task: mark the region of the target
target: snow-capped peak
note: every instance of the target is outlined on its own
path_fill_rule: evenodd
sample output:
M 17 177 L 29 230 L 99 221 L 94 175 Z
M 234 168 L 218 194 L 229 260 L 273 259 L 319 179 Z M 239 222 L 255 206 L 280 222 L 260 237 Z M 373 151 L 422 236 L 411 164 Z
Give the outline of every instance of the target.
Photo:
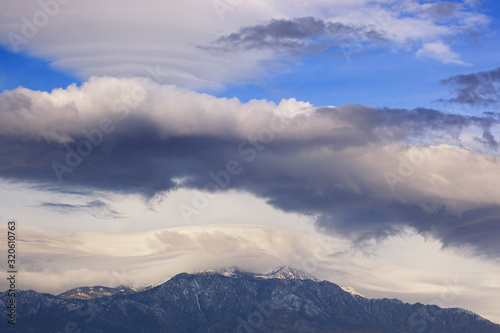
M 195 274 L 197 275 L 212 274 L 219 274 L 228 277 L 233 277 L 237 276 L 240 271 L 237 267 L 225 267 L 223 268 L 214 269 L 208 270 L 202 270 Z
M 219 274 L 228 277 L 237 277 L 241 276 L 241 274 L 253 276 L 257 278 L 270 279 L 274 278 L 279 279 L 288 279 L 286 280 L 294 279 L 320 281 L 317 278 L 301 270 L 285 266 L 266 274 L 259 274 L 244 272 L 240 270 L 236 267 L 227 267 L 215 269 L 203 270 L 199 271 L 196 275 L 204 275 Z
M 308 280 L 319 281 L 318 279 L 310 274 L 295 268 L 287 267 L 286 266 L 267 274 L 257 275 L 255 276 L 267 279 L 273 278 L 282 279 L 293 279 Z
M 353 288 L 349 286 L 341 286 L 341 290 L 342 289 L 347 292 L 353 295 L 362 296 L 360 297 L 366 298 L 366 297 Z

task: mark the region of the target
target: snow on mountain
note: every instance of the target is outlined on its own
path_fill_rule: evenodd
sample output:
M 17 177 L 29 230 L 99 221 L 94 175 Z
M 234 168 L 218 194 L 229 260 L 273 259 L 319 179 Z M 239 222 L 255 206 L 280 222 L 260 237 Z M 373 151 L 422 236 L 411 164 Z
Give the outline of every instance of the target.
M 137 288 L 132 288 L 124 286 L 119 286 L 115 288 L 109 287 L 97 286 L 92 287 L 80 287 L 72 289 L 58 295 L 59 298 L 69 300 L 75 299 L 84 300 L 89 300 L 102 297 L 111 296 L 118 294 L 129 294 L 146 290 L 151 289 L 151 287 Z
M 434 305 L 410 304 L 394 299 L 369 299 L 352 295 L 352 289 L 347 290 L 327 281 L 315 282 L 308 273 L 288 267 L 284 267 L 267 274 L 255 274 L 242 272 L 234 268 L 202 271 L 198 274 L 180 273 L 161 285 L 147 290 L 125 293 L 124 288 L 89 287 L 77 288 L 71 291 L 78 296 L 107 294 L 117 291 L 114 295 L 87 300 L 77 299 L 66 299 L 33 291 L 16 290 L 16 309 L 22 318 L 15 327 L 0 320 L 0 332 L 22 332 L 45 333 L 59 332 L 71 326 L 73 331 L 92 332 L 148 333 L 153 332 L 194 332 L 341 332 L 350 333 L 415 332 L 425 324 L 426 332 L 453 333 L 500 333 L 500 325 L 490 322 L 467 310 L 450 308 L 442 309 Z M 4 293 L 0 295 L 0 308 L 8 308 L 9 296 Z
M 209 275 L 218 274 L 223 275 L 229 277 L 239 277 L 242 275 L 246 275 L 251 276 L 256 278 L 267 279 L 273 279 L 296 280 L 310 280 L 318 282 L 319 280 L 317 278 L 310 274 L 295 268 L 285 266 L 273 271 L 269 273 L 262 274 L 245 272 L 236 267 L 232 267 L 228 267 L 213 269 L 202 270 L 195 274 L 198 275 Z
M 277 270 L 267 274 L 254 275 L 257 277 L 268 279 L 273 278 L 290 280 L 291 279 L 308 280 L 312 280 L 317 282 L 321 281 L 312 275 L 301 270 L 285 266 Z
M 312 275 L 301 270 L 285 266 L 273 271 L 269 273 L 262 274 L 252 273 L 242 271 L 237 267 L 228 267 L 216 269 L 206 270 L 199 271 L 196 275 L 206 275 L 219 274 L 228 277 L 237 277 L 243 275 L 250 275 L 257 278 L 268 279 L 282 279 L 291 280 L 291 279 L 319 281 L 317 278 Z
M 227 267 L 215 269 L 207 270 L 202 270 L 195 274 L 197 275 L 206 275 L 219 274 L 228 277 L 235 277 L 241 272 L 238 268 L 233 266 L 234 267 Z
M 366 298 L 366 297 L 353 288 L 349 286 L 341 286 L 341 289 L 353 295 L 361 296 L 362 297 Z

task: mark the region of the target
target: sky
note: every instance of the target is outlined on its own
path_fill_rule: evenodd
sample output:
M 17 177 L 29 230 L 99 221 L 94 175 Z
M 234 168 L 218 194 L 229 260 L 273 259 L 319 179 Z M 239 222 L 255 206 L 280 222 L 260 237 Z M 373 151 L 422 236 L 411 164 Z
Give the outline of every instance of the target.
M 83 285 L 140 286 L 159 283 L 178 273 L 233 265 L 254 272 L 266 272 L 287 264 L 334 283 L 351 286 L 369 297 L 385 297 L 448 307 L 464 307 L 500 324 L 497 300 L 500 296 L 500 171 L 499 149 L 500 126 L 499 3 L 495 1 L 325 0 L 302 1 L 244 0 L 131 1 L 21 0 L 0 2 L 0 220 L 18 223 L 19 288 L 55 293 Z

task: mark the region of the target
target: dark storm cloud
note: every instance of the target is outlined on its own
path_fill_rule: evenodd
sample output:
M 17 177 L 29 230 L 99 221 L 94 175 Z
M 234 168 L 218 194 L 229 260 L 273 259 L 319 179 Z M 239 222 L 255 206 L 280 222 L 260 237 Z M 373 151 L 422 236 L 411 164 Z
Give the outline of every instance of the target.
M 471 74 L 466 74 L 453 76 L 441 81 L 442 84 L 449 85 L 453 90 L 454 96 L 449 99 L 441 99 L 438 101 L 462 104 L 474 106 L 498 106 L 500 102 L 500 67 L 489 71 L 485 71 Z
M 214 41 L 211 46 L 200 48 L 215 51 L 225 51 L 256 50 L 267 49 L 279 52 L 300 52 L 308 50 L 323 51 L 330 47 L 357 42 L 380 43 L 387 40 L 372 26 L 358 26 L 350 24 L 345 24 L 337 22 L 328 22 L 311 17 L 304 17 L 290 20 L 286 19 L 275 19 L 265 24 L 245 27 L 236 32 L 226 36 L 221 37 Z
M 342 105 L 336 108 L 319 108 L 317 113 L 330 114 L 337 118 L 347 121 L 358 131 L 357 135 L 368 135 L 367 142 L 380 139 L 396 139 L 403 140 L 412 136 L 421 136 L 427 133 L 436 133 L 433 131 L 442 131 L 454 136 L 460 133 L 465 127 L 473 125 L 483 128 L 485 132 L 488 131 L 492 124 L 497 123 L 498 119 L 489 115 L 481 117 L 444 113 L 437 110 L 424 108 L 417 108 L 412 110 L 383 108 L 377 109 L 371 108 L 361 105 Z M 392 130 L 381 133 L 376 131 L 381 128 L 386 128 Z
M 175 190 L 180 187 L 225 191 L 231 189 L 249 192 L 266 200 L 278 209 L 317 217 L 317 227 L 326 232 L 339 233 L 359 242 L 373 238 L 380 239 L 399 232 L 407 226 L 438 237 L 446 246 L 473 245 L 479 253 L 500 257 L 500 246 L 492 240 L 500 236 L 498 211 L 500 180 L 498 176 L 499 164 L 495 156 L 461 147 L 461 134 L 466 130 L 481 128 L 482 132 L 476 140 L 487 149 L 499 146 L 491 130 L 500 120 L 494 113 L 479 117 L 448 114 L 433 109 L 381 109 L 358 105 L 319 108 L 305 107 L 300 102 L 290 101 L 278 105 L 262 102 L 242 120 L 238 116 L 248 105 L 201 94 L 180 92 L 171 87 L 163 88 L 143 106 L 132 108 L 126 118 L 119 120 L 119 114 L 109 113 L 103 101 L 114 98 L 101 89 L 103 83 L 99 82 L 99 89 L 92 92 L 105 96 L 89 115 L 76 104 L 67 112 L 78 116 L 67 117 L 65 126 L 54 126 L 65 116 L 48 105 L 44 111 L 29 103 L 29 95 L 19 99 L 20 107 L 13 105 L 0 111 L 6 120 L 0 127 L 0 177 L 12 181 L 21 181 L 59 191 L 81 191 L 102 190 L 143 194 L 149 197 L 159 192 Z M 42 204 L 45 208 L 115 217 L 120 216 L 99 200 L 79 204 L 54 202 Z M 95 114 L 113 119 L 115 130 L 102 136 L 102 142 L 82 150 L 82 142 L 90 140 L 82 131 L 98 128 L 99 119 Z M 395 174 L 398 183 L 392 189 L 384 176 L 388 172 Z M 54 168 L 54 161 L 63 166 L 60 183 Z M 278 111 L 283 127 L 273 120 Z M 80 150 L 83 155 L 76 163 L 74 154 Z M 87 95 L 85 105 L 91 104 L 93 96 Z M 228 164 L 230 170 L 238 170 L 229 176 Z M 119 97 L 122 93 L 118 88 L 115 92 Z M 186 205 L 196 208 L 190 200 Z M 439 144 L 452 142 L 454 146 Z
M 389 205 L 382 201 L 372 203 L 371 207 L 352 211 L 321 215 L 317 221 L 318 228 L 331 233 L 340 232 L 351 237 L 361 244 L 366 240 L 375 239 L 382 240 L 388 236 L 396 235 L 401 232 L 401 225 L 407 225 L 413 227 L 421 234 L 431 236 L 441 240 L 443 247 L 452 247 L 466 250 L 468 254 L 484 256 L 491 258 L 499 258 L 500 246 L 497 239 L 500 234 L 500 205 L 492 205 L 488 207 L 467 210 L 461 214 L 451 214 L 444 208 L 431 213 L 427 212 L 418 206 L 397 204 Z
M 106 138 L 100 146 L 92 148 L 90 155 L 81 157 L 81 162 L 76 166 L 66 163 L 78 152 L 78 143 L 89 139 L 80 133 L 72 134 L 73 143 L 58 144 L 44 140 L 19 138 L 3 136 L 0 141 L 0 175 L 7 178 L 40 180 L 46 182 L 48 187 L 59 181 L 51 165 L 55 161 L 73 169 L 63 173 L 61 187 L 67 185 L 75 191 L 74 185 L 93 188 L 141 192 L 149 196 L 157 192 L 176 188 L 173 178 L 190 177 L 189 184 L 199 188 L 211 179 L 206 177 L 209 172 L 224 169 L 224 163 L 233 159 L 244 162 L 254 157 L 248 165 L 259 170 L 263 168 L 274 171 L 277 177 L 280 172 L 280 165 L 266 160 L 265 156 L 293 156 L 317 147 L 325 147 L 337 151 L 378 143 L 403 142 L 415 137 L 424 138 L 428 136 L 438 142 L 442 141 L 444 136 L 453 139 L 466 127 L 472 125 L 484 128 L 482 139 L 485 145 L 492 145 L 495 139 L 488 128 L 497 121 L 489 117 L 485 118 L 446 114 L 436 110 L 419 108 L 414 110 L 396 109 L 377 109 L 359 105 L 343 105 L 335 108 L 318 108 L 309 116 L 298 115 L 289 122 L 287 129 L 270 144 L 255 143 L 257 148 L 248 140 L 232 136 L 200 135 L 161 137 L 159 128 L 152 121 L 133 116 L 122 122 L 112 134 Z M 315 119 L 325 124 L 331 123 L 332 127 L 312 135 L 307 133 L 315 131 Z M 243 178 L 250 180 L 245 186 L 251 188 L 255 175 L 248 175 L 249 168 Z M 341 126 L 335 126 L 339 120 L 343 121 Z M 278 177 L 277 183 L 283 181 Z M 300 189 L 305 184 L 299 184 Z

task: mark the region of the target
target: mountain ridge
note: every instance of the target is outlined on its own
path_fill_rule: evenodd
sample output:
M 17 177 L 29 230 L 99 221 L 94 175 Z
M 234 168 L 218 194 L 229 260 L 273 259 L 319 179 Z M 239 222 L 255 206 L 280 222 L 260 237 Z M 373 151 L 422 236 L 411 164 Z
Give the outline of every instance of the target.
M 149 289 L 132 293 L 118 293 L 89 300 L 75 299 L 65 299 L 49 294 L 43 294 L 32 291 L 18 291 L 16 296 L 18 304 L 18 330 L 6 326 L 5 322 L 0 323 L 0 331 L 5 332 L 19 331 L 36 333 L 61 332 L 158 332 L 344 332 L 386 333 L 391 332 L 470 333 L 500 333 L 500 325 L 495 324 L 467 310 L 455 308 L 443 309 L 433 305 L 409 304 L 396 299 L 368 299 L 348 293 L 336 284 L 326 281 L 315 281 L 310 279 L 292 278 L 287 274 L 291 270 L 283 270 L 277 277 L 263 278 L 251 273 L 226 271 L 230 276 L 214 272 L 203 272 L 199 274 L 180 273 L 162 284 Z M 3 293 L 0 297 L 0 306 L 6 306 L 7 296 Z

